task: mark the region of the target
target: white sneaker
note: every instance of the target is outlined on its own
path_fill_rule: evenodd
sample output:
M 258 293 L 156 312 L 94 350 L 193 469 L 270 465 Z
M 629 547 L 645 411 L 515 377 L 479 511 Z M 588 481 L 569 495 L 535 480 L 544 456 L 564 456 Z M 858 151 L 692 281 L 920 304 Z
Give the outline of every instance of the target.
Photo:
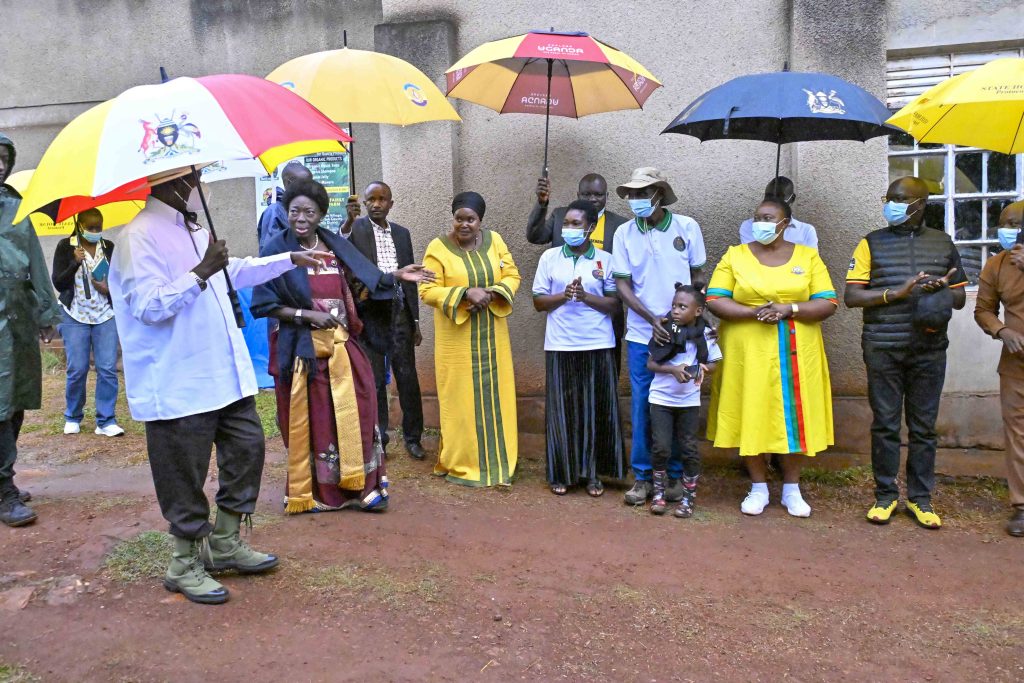
M 808 518 L 811 514 L 811 508 L 804 500 L 799 492 L 791 493 L 782 497 L 782 504 L 791 516 L 802 518 Z
M 760 515 L 769 503 L 769 495 L 751 490 L 741 504 L 741 513 L 748 515 Z
M 80 427 L 79 423 L 74 422 L 66 421 L 64 427 L 63 433 L 66 435 L 76 434 L 80 433 Z
M 115 437 L 125 435 L 125 430 L 115 423 L 113 423 L 103 427 L 97 427 L 94 434 L 110 437 Z

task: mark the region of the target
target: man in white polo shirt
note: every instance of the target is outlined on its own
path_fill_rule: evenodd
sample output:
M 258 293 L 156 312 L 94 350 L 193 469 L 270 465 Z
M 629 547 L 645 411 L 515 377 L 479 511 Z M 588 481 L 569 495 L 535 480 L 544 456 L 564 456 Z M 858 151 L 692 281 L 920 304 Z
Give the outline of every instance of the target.
M 612 255 L 612 270 L 620 297 L 628 306 L 626 340 L 631 389 L 632 450 L 631 461 L 636 483 L 625 495 L 625 503 L 633 505 L 643 505 L 653 492 L 650 449 L 649 392 L 654 373 L 647 369 L 648 343 L 653 335 L 667 341 L 668 335 L 661 321 L 669 313 L 676 283 L 703 285 L 701 271 L 707 259 L 700 226 L 690 217 L 670 213 L 664 207 L 673 204 L 677 198 L 663 172 L 651 166 L 634 170 L 630 181 L 617 187 L 618 196 L 628 201 L 635 218 L 616 230 Z M 675 451 L 667 464 L 670 483 L 666 498 L 674 502 L 681 499 L 684 492 L 679 480 L 682 475 L 682 463 Z
M 818 250 L 818 238 L 814 226 L 791 217 L 789 225 L 783 233 L 783 237 L 786 241 L 807 246 Z M 791 206 L 796 200 L 794 183 L 787 177 L 779 176 L 768 183 L 765 188 L 764 199 L 781 199 Z M 752 229 L 753 223 L 753 218 L 748 218 L 741 224 L 739 232 L 741 245 L 754 241 Z

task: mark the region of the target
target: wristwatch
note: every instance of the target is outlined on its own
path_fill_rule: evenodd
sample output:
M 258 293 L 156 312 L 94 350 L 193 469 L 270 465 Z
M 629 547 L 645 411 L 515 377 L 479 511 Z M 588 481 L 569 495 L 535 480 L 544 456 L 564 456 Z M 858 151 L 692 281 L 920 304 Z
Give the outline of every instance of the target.
M 201 277 L 193 271 L 191 271 L 196 283 L 196 285 L 200 288 L 201 292 L 206 290 L 208 285 L 206 280 Z
M 799 308 L 797 304 L 792 302 L 791 306 L 792 314 L 791 313 L 791 318 L 795 318 L 796 314 L 799 312 Z
M 293 316 L 293 323 L 299 326 L 302 322 L 302 309 L 296 309 L 296 310 Z

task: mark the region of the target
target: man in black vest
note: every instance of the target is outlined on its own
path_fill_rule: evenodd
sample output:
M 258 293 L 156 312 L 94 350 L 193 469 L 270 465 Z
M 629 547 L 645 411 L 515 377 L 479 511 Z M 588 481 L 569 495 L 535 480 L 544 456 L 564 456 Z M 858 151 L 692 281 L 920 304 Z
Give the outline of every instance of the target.
M 606 210 L 608 191 L 607 183 L 604 177 L 595 173 L 588 173 L 579 181 L 577 199 L 591 202 L 597 208 L 599 215 L 598 223 L 591 235 L 590 240 L 596 247 L 609 253 L 613 253 L 613 242 L 615 231 L 630 219 Z M 537 202 L 530 214 L 527 227 L 527 239 L 531 244 L 544 245 L 549 244 L 553 247 L 563 246 L 562 227 L 567 207 L 557 207 L 548 217 L 548 207 L 550 196 L 550 182 L 548 178 L 539 178 L 536 190 Z M 616 343 L 614 355 L 617 375 L 620 369 L 621 345 L 625 327 L 623 312 L 620 310 L 612 319 Z
M 402 428 L 406 449 L 414 459 L 423 460 L 425 453 L 420 443 L 423 427 L 421 393 L 416 370 L 415 349 L 422 341 L 419 325 L 419 298 L 416 283 L 402 283 L 393 301 L 357 300 L 358 312 L 364 324 L 363 339 L 366 343 L 375 376 L 378 398 L 378 419 L 385 448 L 388 442 L 389 408 L 386 381 L 386 360 L 390 363 L 397 387 L 403 418 Z M 387 217 L 394 204 L 391 188 L 383 182 L 377 180 L 366 187 L 363 197 L 368 216 L 358 218 L 353 222 L 349 239 L 363 254 L 385 272 L 390 272 L 415 262 L 410 232 L 407 228 L 388 221 Z
M 917 177 L 904 177 L 890 184 L 883 211 L 889 227 L 870 232 L 857 246 L 848 271 L 845 304 L 852 308 L 864 308 L 862 344 L 867 373 L 869 402 L 873 411 L 872 436 L 872 466 L 876 487 L 874 504 L 867 513 L 869 522 L 887 524 L 897 507 L 899 492 L 896 480 L 899 471 L 901 414 L 905 404 L 909 439 L 907 463 L 907 510 L 922 527 L 939 529 L 942 521 L 931 506 L 936 452 L 936 423 L 946 367 L 947 325 L 954 309 L 964 308 L 966 279 L 957 250 L 947 233 L 924 227 L 924 211 L 929 193 L 926 183 Z

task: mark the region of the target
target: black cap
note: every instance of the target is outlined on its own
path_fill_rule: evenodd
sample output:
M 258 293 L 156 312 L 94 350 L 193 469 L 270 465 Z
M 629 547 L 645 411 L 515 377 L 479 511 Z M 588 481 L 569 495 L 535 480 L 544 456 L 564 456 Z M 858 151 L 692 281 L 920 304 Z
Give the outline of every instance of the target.
M 916 330 L 927 334 L 944 333 L 952 316 L 954 301 L 953 293 L 947 286 L 934 292 L 921 295 L 916 302 L 913 317 L 913 323 Z

